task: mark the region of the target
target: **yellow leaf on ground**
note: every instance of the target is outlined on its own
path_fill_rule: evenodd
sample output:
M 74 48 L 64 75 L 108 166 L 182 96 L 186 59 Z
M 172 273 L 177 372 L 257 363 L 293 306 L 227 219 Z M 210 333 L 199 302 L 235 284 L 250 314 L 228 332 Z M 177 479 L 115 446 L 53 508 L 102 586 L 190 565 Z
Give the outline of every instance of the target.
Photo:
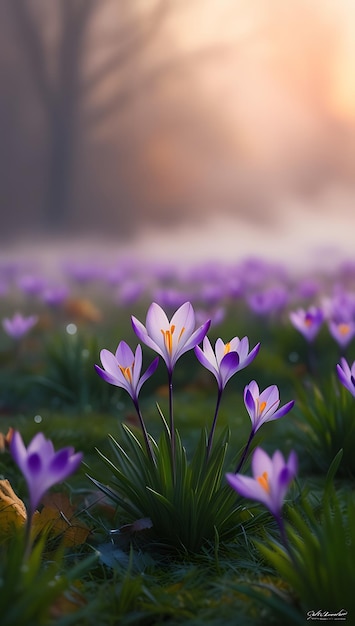
M 27 517 L 26 509 L 24 503 L 14 492 L 9 481 L 3 478 L 0 482 L 0 537 L 9 536 L 13 531 L 13 530 L 21 527 L 25 524 Z
M 45 530 L 49 532 L 50 536 L 60 537 L 63 546 L 70 547 L 79 545 L 85 542 L 91 530 L 76 519 L 74 510 L 67 496 L 61 493 L 53 493 L 46 496 L 43 500 L 43 508 L 33 519 L 33 539 L 41 532 Z

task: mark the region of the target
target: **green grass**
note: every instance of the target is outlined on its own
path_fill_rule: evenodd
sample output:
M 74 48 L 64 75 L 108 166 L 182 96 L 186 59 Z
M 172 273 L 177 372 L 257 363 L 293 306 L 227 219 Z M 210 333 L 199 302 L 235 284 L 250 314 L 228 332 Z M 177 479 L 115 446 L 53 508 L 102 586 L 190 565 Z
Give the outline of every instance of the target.
M 310 584 L 302 587 L 285 560 L 276 525 L 271 515 L 263 507 L 243 500 L 234 531 L 223 537 L 214 529 L 203 542 L 197 541 L 202 518 L 194 517 L 194 545 L 172 548 L 152 537 L 148 523 L 135 528 L 133 517 L 116 501 L 105 497 L 86 475 L 97 476 L 102 484 L 111 484 L 114 471 L 101 457 L 113 458 L 109 434 L 123 447 L 131 444 L 120 424 L 125 424 L 140 441 L 140 433 L 132 405 L 123 391 L 106 385 L 93 371 L 101 346 L 113 350 L 122 337 L 129 341 L 128 323 L 108 317 L 108 327 L 86 328 L 74 339 L 55 329 L 42 342 L 37 333 L 34 353 L 25 351 L 19 363 L 12 362 L 7 351 L 2 353 L 0 430 L 5 434 L 10 426 L 19 429 L 26 443 L 40 430 L 53 441 L 56 448 L 71 445 L 85 454 L 82 468 L 65 483 L 53 489 L 68 494 L 76 512 L 70 524 L 86 524 L 91 531 L 86 542 L 57 551 L 60 537 L 39 545 L 31 579 L 8 541 L 1 540 L 0 590 L 1 623 L 10 624 L 14 614 L 18 624 L 42 624 L 96 626 L 220 625 L 262 626 L 306 623 L 306 611 L 310 608 L 335 609 L 352 569 L 354 498 L 349 492 L 354 476 L 351 452 L 355 443 L 350 421 L 355 412 L 355 403 L 349 394 L 331 392 L 337 353 L 327 340 L 318 346 L 319 373 L 313 379 L 307 369 L 307 347 L 292 329 L 274 323 L 265 330 L 252 316 L 239 319 L 237 332 L 231 316 L 217 333 L 226 339 L 234 334 L 249 334 L 251 346 L 261 339 L 263 347 L 254 363 L 231 379 L 223 396 L 216 435 L 220 437 L 227 426 L 231 431 L 225 467 L 231 470 L 250 433 L 250 421 L 243 403 L 243 386 L 255 378 L 262 389 L 271 383 L 279 385 L 282 404 L 294 397 L 297 407 L 281 420 L 264 425 L 255 441 L 270 452 L 278 448 L 286 455 L 293 448 L 298 451 L 300 466 L 298 481 L 289 492 L 285 510 L 288 534 L 298 559 L 309 568 L 325 554 L 329 568 L 329 585 L 338 577 L 340 582 L 328 608 L 326 594 L 317 595 L 315 573 Z M 175 421 L 189 462 L 198 443 L 202 429 L 210 427 L 215 409 L 216 387 L 214 379 L 188 353 L 176 369 L 174 401 Z M 163 426 L 155 402 L 168 414 L 167 376 L 161 364 L 155 376 L 143 387 L 141 407 L 148 430 L 159 441 Z M 0 455 L 0 476 L 8 479 L 16 493 L 26 501 L 26 487 L 7 450 Z M 324 499 L 327 470 L 340 447 L 346 450 L 335 477 L 333 500 Z M 317 542 L 304 540 L 307 527 L 313 529 Z M 149 500 L 145 510 L 142 497 L 139 517 L 149 517 Z M 4 580 L 12 580 L 12 594 L 4 592 Z M 182 523 L 174 513 L 170 520 L 171 525 Z M 175 506 L 182 506 L 184 493 L 180 493 Z M 351 594 L 347 590 L 344 601 L 350 605 Z M 298 355 L 296 364 L 289 356 L 293 351 Z

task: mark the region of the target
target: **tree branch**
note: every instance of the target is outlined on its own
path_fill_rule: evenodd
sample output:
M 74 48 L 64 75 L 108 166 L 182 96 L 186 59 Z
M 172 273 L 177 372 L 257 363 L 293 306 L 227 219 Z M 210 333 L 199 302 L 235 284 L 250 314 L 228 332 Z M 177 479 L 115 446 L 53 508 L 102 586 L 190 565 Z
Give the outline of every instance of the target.
M 25 43 L 25 48 L 27 52 L 27 56 L 37 87 L 37 89 L 43 101 L 44 106 L 50 109 L 53 105 L 54 96 L 54 92 L 50 81 L 50 77 L 46 65 L 46 56 L 43 43 L 38 28 L 29 8 L 29 4 L 24 0 L 10 0 L 9 4 L 13 12 L 14 18 L 20 32 L 20 36 Z

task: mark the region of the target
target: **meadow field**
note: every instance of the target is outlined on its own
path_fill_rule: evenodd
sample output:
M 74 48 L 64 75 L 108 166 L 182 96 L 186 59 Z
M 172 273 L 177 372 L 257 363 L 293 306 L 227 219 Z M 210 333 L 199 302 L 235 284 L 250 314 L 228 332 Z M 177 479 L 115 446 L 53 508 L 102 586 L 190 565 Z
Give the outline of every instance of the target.
M 351 259 L 323 272 L 309 268 L 296 272 L 281 264 L 253 257 L 233 262 L 208 261 L 186 265 L 145 262 L 119 256 L 101 264 L 94 255 L 89 258 L 59 258 L 54 272 L 41 262 L 0 260 L 1 337 L 0 342 L 0 608 L 1 625 L 172 625 L 300 625 L 310 621 L 355 623 L 353 576 L 355 557 L 355 264 Z

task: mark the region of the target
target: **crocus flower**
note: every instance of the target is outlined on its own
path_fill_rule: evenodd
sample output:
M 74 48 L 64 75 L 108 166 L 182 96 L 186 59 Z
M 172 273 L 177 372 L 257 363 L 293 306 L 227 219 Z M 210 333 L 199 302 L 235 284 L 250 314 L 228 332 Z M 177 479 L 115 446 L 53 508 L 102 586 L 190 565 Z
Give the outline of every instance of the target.
M 21 471 L 27 484 L 30 502 L 28 517 L 30 520 L 38 505 L 47 491 L 55 484 L 61 482 L 77 470 L 82 460 L 82 452 L 75 453 L 73 447 L 66 447 L 55 452 L 52 441 L 45 438 L 42 432 L 36 434 L 26 449 L 19 431 L 15 431 L 11 439 L 10 448 L 11 455 Z
M 26 335 L 32 327 L 36 324 L 38 320 L 38 316 L 34 315 L 28 317 L 24 317 L 21 313 L 15 313 L 12 318 L 4 318 L 2 322 L 3 327 L 6 333 L 11 337 L 15 339 L 19 339 Z
M 208 337 L 203 338 L 203 350 L 198 345 L 194 349 L 196 356 L 202 365 L 212 372 L 217 381 L 219 390 L 223 390 L 231 377 L 237 372 L 249 365 L 256 356 L 260 347 L 260 342 L 249 352 L 249 341 L 246 336 L 241 339 L 235 337 L 225 344 L 222 339 L 218 338 L 216 342 L 214 352 Z
M 159 357 L 155 358 L 148 368 L 145 373 L 141 376 L 142 362 L 142 347 L 138 345 L 134 354 L 131 349 L 125 341 L 121 341 L 118 345 L 115 355 L 106 349 L 101 350 L 100 357 L 104 369 L 96 365 L 94 366 L 97 373 L 107 382 L 111 384 L 125 389 L 136 404 L 139 392 L 143 384 L 154 372 L 158 365 Z
M 341 364 L 337 364 L 337 373 L 340 381 L 345 388 L 355 397 L 355 360 L 350 367 L 346 359 L 343 356 L 340 361 Z
M 250 309 L 257 315 L 268 315 L 279 311 L 286 305 L 288 296 L 285 288 L 276 286 L 262 291 L 260 291 L 250 294 L 246 299 Z
M 146 327 L 139 320 L 132 316 L 132 325 L 135 332 L 140 340 L 159 354 L 165 360 L 170 376 L 179 357 L 202 341 L 208 331 L 210 324 L 209 320 L 195 331 L 195 314 L 192 306 L 190 302 L 186 302 L 177 310 L 169 321 L 164 311 L 157 303 L 153 302 L 149 307 L 146 318 Z
M 284 500 L 288 487 L 295 476 L 297 472 L 297 455 L 293 450 L 286 461 L 281 452 L 277 451 L 270 458 L 265 451 L 259 447 L 254 450 L 252 461 L 252 468 L 253 478 L 239 474 L 227 473 L 226 478 L 230 486 L 242 496 L 248 498 L 255 500 L 265 505 L 279 522 L 281 519 L 281 512 Z
M 280 402 L 278 386 L 274 385 L 270 386 L 260 393 L 258 385 L 255 381 L 251 381 L 244 389 L 244 402 L 252 423 L 252 431 L 253 436 L 259 428 L 266 422 L 275 420 L 283 416 L 293 408 L 295 402 L 292 400 L 278 409 Z
M 126 342 L 121 341 L 118 346 L 115 354 L 105 349 L 101 350 L 100 356 L 103 369 L 96 365 L 94 367 L 98 374 L 107 382 L 111 384 L 125 389 L 131 397 L 139 418 L 148 454 L 152 461 L 155 462 L 154 456 L 146 427 L 141 412 L 138 401 L 138 396 L 141 388 L 144 383 L 154 372 L 158 365 L 159 357 L 156 357 L 147 369 L 145 373 L 141 376 L 142 362 L 142 347 L 138 345 L 134 354 Z
M 329 320 L 328 325 L 329 331 L 332 336 L 336 341 L 340 347 L 344 348 L 348 345 L 351 340 L 355 335 L 355 323 L 351 320 L 345 321 L 341 321 Z
M 324 313 L 319 307 L 312 306 L 306 310 L 300 308 L 296 311 L 290 312 L 289 317 L 291 322 L 296 329 L 310 342 L 314 340 L 319 331 L 324 319 Z

